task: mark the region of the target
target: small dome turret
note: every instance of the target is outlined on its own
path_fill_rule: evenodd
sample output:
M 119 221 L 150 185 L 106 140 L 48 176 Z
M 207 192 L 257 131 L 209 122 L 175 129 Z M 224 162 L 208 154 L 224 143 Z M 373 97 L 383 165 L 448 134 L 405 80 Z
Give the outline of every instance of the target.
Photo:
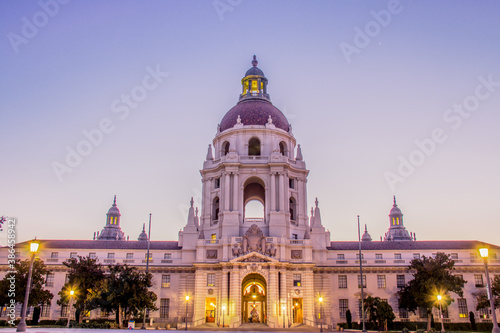
M 365 229 L 364 234 L 363 234 L 361 239 L 363 242 L 368 241 L 372 241 L 372 239 L 370 235 L 367 230 L 367 226 L 365 223 Z
M 138 238 L 138 241 L 146 241 L 148 240 L 148 236 L 145 231 L 145 224 L 144 222 L 142 232 L 140 234 Z

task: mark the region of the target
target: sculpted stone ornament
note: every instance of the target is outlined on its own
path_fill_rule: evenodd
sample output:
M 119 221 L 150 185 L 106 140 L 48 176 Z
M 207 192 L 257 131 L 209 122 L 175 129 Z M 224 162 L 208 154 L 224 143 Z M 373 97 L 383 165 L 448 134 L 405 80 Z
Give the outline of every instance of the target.
M 231 250 L 234 258 L 251 252 L 255 252 L 260 253 L 266 255 L 270 257 L 276 257 L 277 249 L 275 245 L 271 243 L 267 243 L 266 238 L 263 233 L 261 229 L 254 223 L 246 232 L 242 239 L 241 243 L 234 244 Z M 246 261 L 266 261 L 258 257 L 254 256 L 246 259 Z
M 226 155 L 226 159 L 229 160 L 236 160 L 238 159 L 238 155 L 235 148 L 230 148 L 228 154 Z

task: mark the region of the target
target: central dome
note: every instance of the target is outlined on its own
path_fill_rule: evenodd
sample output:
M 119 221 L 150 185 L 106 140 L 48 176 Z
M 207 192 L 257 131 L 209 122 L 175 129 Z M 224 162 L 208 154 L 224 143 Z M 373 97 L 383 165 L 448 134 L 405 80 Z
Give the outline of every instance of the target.
M 265 125 L 268 121 L 269 116 L 271 116 L 272 122 L 276 127 L 288 132 L 289 130 L 289 124 L 286 117 L 279 109 L 272 105 L 269 101 L 260 99 L 247 99 L 240 102 L 227 112 L 223 118 L 220 125 L 220 130 L 221 132 L 231 128 L 237 123 L 238 116 L 240 116 L 242 125 Z
M 267 92 L 267 79 L 261 69 L 257 67 L 258 62 L 254 54 L 252 62 L 252 67 L 246 72 L 245 76 L 242 80 L 242 92 L 239 103 L 228 111 L 220 123 L 220 130 L 221 132 L 231 128 L 238 123 L 238 115 L 243 125 L 258 125 L 265 126 L 268 122 L 270 117 L 274 126 L 288 132 L 290 127 L 288 121 L 282 112 L 271 103 L 269 95 Z

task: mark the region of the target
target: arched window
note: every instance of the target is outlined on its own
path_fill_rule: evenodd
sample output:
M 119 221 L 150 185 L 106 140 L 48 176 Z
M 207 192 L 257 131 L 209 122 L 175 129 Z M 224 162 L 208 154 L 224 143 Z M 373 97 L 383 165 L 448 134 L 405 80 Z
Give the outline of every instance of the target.
M 215 197 L 213 201 L 212 216 L 212 221 L 217 222 L 219 218 L 219 198 L 217 197 Z
M 290 219 L 293 223 L 294 222 L 297 220 L 296 203 L 295 199 L 292 197 L 290 197 L 289 204 L 290 215 Z
M 248 147 L 248 155 L 253 156 L 260 156 L 261 154 L 261 148 L 260 141 L 259 139 L 254 137 L 250 139 Z
M 283 142 L 283 141 L 279 143 L 279 146 L 280 152 L 283 156 L 287 155 L 287 148 L 285 142 Z
M 229 152 L 230 143 L 227 141 L 225 141 L 222 145 L 221 154 L 222 156 L 226 156 Z

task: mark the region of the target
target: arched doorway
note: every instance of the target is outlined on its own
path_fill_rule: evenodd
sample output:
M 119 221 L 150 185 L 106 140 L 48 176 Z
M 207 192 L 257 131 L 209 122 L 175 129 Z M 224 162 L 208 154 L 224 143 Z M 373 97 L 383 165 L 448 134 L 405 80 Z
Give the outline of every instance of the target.
M 243 280 L 242 285 L 242 323 L 262 323 L 267 324 L 267 285 L 263 276 L 259 274 L 248 274 Z
M 265 222 L 265 187 L 264 182 L 260 178 L 256 177 L 250 177 L 245 183 L 243 197 L 243 201 L 244 209 L 243 213 L 245 222 L 249 222 L 253 223 L 258 222 Z

